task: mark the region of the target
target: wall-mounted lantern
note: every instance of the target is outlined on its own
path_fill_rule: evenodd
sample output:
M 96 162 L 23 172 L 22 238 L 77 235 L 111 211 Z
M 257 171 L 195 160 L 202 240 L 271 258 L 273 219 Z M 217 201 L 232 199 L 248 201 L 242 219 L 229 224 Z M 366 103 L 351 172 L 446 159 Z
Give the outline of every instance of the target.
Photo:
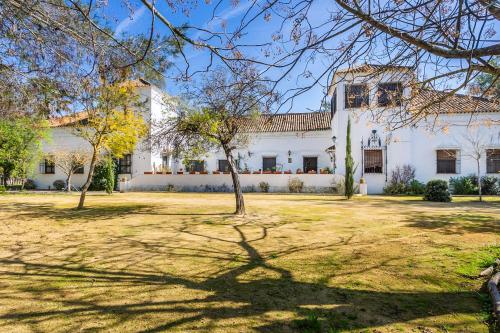
M 325 151 L 326 152 L 329 154 L 331 162 L 332 162 L 332 170 L 335 175 L 336 165 L 336 136 L 332 136 L 332 141 L 333 145 L 327 148 Z

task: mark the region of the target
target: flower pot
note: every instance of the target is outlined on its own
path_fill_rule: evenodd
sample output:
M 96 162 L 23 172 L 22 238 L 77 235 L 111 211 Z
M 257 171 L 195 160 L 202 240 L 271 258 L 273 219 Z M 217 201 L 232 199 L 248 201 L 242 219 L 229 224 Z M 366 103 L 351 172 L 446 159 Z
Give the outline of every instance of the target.
M 227 171 L 228 172 L 224 171 L 226 172 L 223 172 L 223 174 L 229 174 L 231 173 Z
M 211 173 L 216 174 L 221 174 L 221 172 L 219 171 L 214 171 Z
M 205 175 L 209 173 L 207 171 L 203 171 L 199 173 Z
M 197 173 L 195 171 L 191 171 L 190 170 L 189 174 L 193 175 Z
M 168 172 L 164 172 L 164 174 L 169 175 L 173 173 L 170 171 L 166 171 Z
M 274 172 L 272 173 L 274 174 L 282 174 L 282 171 L 276 171 Z
M 367 195 L 367 185 L 366 183 L 362 183 L 360 184 L 359 185 L 359 190 L 361 195 Z
M 183 173 L 183 171 L 179 171 L 178 170 L 177 175 L 182 175 Z
M 254 171 L 253 174 L 261 174 L 261 172 L 259 171 Z
M 290 171 L 285 171 L 282 173 L 287 174 L 292 174 L 292 172 Z
M 264 171 L 261 173 L 266 174 L 272 174 L 272 171 Z
M 144 174 L 153 174 L 153 172 L 151 171 L 145 171 Z

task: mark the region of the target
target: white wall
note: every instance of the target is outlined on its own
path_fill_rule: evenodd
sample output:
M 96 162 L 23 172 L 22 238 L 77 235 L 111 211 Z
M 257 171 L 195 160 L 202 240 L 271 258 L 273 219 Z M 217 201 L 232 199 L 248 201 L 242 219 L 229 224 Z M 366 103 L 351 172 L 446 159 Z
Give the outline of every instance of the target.
M 375 94 L 376 83 L 385 81 L 383 80 L 367 80 L 370 90 L 370 107 L 362 109 L 344 109 L 344 93 L 345 85 L 351 83 L 342 81 L 337 83 L 337 112 L 332 121 L 333 134 L 337 137 L 337 162 L 339 174 L 345 174 L 345 142 L 348 117 L 351 116 L 351 129 L 352 155 L 357 167 L 355 178 L 357 182 L 362 175 L 362 160 L 361 139 L 365 144 L 373 129 L 381 137 L 383 146 L 387 146 L 387 165 L 384 157 L 384 164 L 388 174 L 364 174 L 363 176 L 367 181 L 369 193 L 381 193 L 386 184 L 386 180 L 390 180 L 391 172 L 395 167 L 409 164 L 416 168 L 416 177 L 418 181 L 426 182 L 432 179 L 441 179 L 448 180 L 453 177 L 475 174 L 477 169 L 475 160 L 465 156 L 470 146 L 465 138 L 472 133 L 480 132 L 483 140 L 489 148 L 500 148 L 500 126 L 494 124 L 500 124 L 500 112 L 496 112 L 477 114 L 462 114 L 440 115 L 436 124 L 432 118 L 427 122 L 421 122 L 418 127 L 408 128 L 402 128 L 392 132 L 386 130 L 383 119 L 379 122 L 373 120 L 372 113 L 377 107 L 377 100 Z M 436 149 L 453 148 L 461 150 L 460 174 L 436 174 Z M 484 156 L 481 162 L 482 176 L 486 171 L 486 159 Z M 358 77 L 349 77 L 355 82 L 366 82 Z M 393 81 L 394 77 L 388 76 L 387 81 Z M 409 94 L 406 89 L 403 94 Z M 386 110 L 387 113 L 396 110 Z
M 205 175 L 199 174 L 193 175 L 189 174 L 179 175 L 170 175 L 155 174 L 151 175 L 140 175 L 127 182 L 127 189 L 133 191 L 166 190 L 168 185 L 174 186 L 176 190 L 191 191 L 205 191 L 207 186 L 213 190 L 219 190 L 224 186 L 228 191 L 232 191 L 232 180 L 230 174 L 223 174 L 215 175 L 211 174 Z M 343 177 L 339 175 L 327 174 L 294 174 L 290 175 L 282 174 L 240 174 L 239 179 L 243 190 L 247 192 L 252 185 L 255 191 L 260 191 L 259 186 L 259 182 L 267 182 L 270 186 L 270 192 L 288 192 L 288 181 L 296 177 L 304 182 L 304 192 L 331 192 L 333 186 L 337 186 L 342 181 Z
M 277 169 L 285 171 L 290 170 L 294 173 L 299 169 L 303 170 L 303 157 L 318 157 L 318 169 L 332 168 L 332 163 L 329 155 L 324 151 L 332 145 L 331 134 L 330 130 L 325 131 L 297 132 L 263 133 L 254 133 L 250 134 L 250 143 L 243 149 L 239 149 L 234 152 L 234 158 L 241 158 L 240 167 L 242 170 L 247 168 L 251 171 L 257 171 L 262 168 L 262 161 L 263 157 L 276 157 Z M 205 156 L 206 168 L 210 172 L 218 169 L 218 159 L 225 160 L 226 158 L 222 151 L 218 151 Z M 288 151 L 291 152 L 291 163 L 288 162 Z M 186 169 L 182 164 L 177 167 Z

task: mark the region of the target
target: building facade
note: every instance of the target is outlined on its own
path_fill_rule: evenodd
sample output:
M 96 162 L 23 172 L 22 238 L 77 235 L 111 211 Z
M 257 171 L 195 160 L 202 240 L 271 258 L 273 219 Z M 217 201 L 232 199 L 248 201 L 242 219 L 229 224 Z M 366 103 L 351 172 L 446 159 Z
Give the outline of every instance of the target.
M 392 171 L 407 164 L 415 168 L 416 179 L 422 182 L 472 174 L 477 174 L 477 162 L 472 156 L 472 140 L 478 141 L 483 149 L 479 163 L 481 175 L 498 175 L 500 171 L 500 109 L 498 103 L 483 99 L 460 95 L 449 97 L 440 92 L 423 90 L 416 93 L 409 88 L 415 75 L 406 68 L 385 68 L 381 70 L 375 66 L 365 65 L 357 68 L 338 72 L 334 77 L 329 90 L 332 104 L 332 112 L 319 112 L 264 115 L 244 129 L 249 143 L 234 152 L 244 186 L 251 187 L 263 181 L 270 183 L 271 190 L 286 191 L 286 182 L 294 177 L 303 178 L 310 191 L 317 189 L 323 191 L 340 182 L 345 170 L 346 132 L 348 119 L 351 119 L 352 154 L 356 165 L 355 181 L 365 178 L 369 193 L 381 193 L 390 180 Z M 195 161 L 186 161 L 167 152 L 154 152 L 146 139 L 136 147 L 135 151 L 119 160 L 120 178 L 127 178 L 129 190 L 164 189 L 166 185 L 174 185 L 180 189 L 231 188 L 230 178 L 223 175 L 229 170 L 223 151 L 213 151 Z M 43 150 L 47 155 L 63 149 L 86 149 L 86 143 L 72 134 L 71 125 L 57 120 L 52 130 L 52 139 L 44 143 Z M 142 80 L 136 87 L 147 104 L 143 119 L 151 126 L 167 114 L 162 91 Z M 38 188 L 49 188 L 55 179 L 65 179 L 64 174 L 43 160 L 34 178 Z M 73 184 L 78 187 L 83 184 L 88 167 L 84 166 L 82 173 L 73 176 Z M 420 120 L 394 129 L 389 126 L 418 116 Z M 425 108 L 425 117 L 419 114 Z

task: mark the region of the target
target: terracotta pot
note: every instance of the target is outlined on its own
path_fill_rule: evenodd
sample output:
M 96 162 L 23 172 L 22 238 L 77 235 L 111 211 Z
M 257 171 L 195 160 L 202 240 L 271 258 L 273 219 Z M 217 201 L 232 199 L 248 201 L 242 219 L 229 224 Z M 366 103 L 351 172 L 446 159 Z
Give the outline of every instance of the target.
M 209 173 L 207 171 L 203 171 L 199 173 L 205 175 Z
M 151 171 L 145 171 L 144 174 L 153 174 L 153 172 Z
M 183 171 L 178 171 L 177 173 L 178 175 L 182 175 L 183 173 Z
M 259 171 L 254 171 L 253 174 L 261 174 L 261 172 Z

